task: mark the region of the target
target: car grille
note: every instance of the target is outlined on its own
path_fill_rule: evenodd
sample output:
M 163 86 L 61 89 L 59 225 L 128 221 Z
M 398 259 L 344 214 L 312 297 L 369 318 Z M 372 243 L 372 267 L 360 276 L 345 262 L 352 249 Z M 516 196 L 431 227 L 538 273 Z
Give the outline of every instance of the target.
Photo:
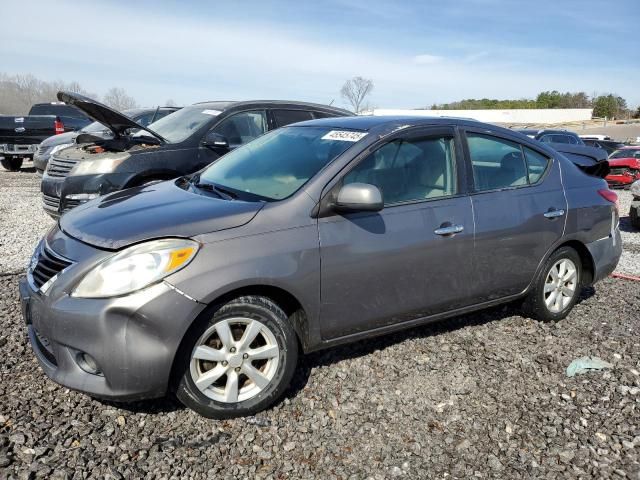
M 38 253 L 37 262 L 31 271 L 31 275 L 34 285 L 39 289 L 49 280 L 66 268 L 71 265 L 72 262 L 57 255 L 44 244 Z
M 60 203 L 60 199 L 58 197 L 46 195 L 43 194 L 42 200 L 45 207 L 46 208 L 52 210 L 56 210 L 56 212 L 59 208 Z
M 62 159 L 54 156 L 50 160 L 47 167 L 47 175 L 54 177 L 66 177 L 74 166 L 76 166 L 77 160 Z
M 51 342 L 48 338 L 41 334 L 33 327 L 33 331 L 35 336 L 34 340 L 40 352 L 49 362 L 55 366 L 57 366 L 57 362 L 52 349 Z

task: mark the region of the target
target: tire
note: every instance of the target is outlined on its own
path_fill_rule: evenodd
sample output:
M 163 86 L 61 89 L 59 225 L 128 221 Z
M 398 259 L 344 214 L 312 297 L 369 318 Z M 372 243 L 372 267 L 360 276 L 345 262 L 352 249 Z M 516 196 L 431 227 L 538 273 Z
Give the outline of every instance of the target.
M 534 285 L 522 304 L 523 313 L 533 319 L 544 321 L 558 321 L 566 317 L 572 309 L 579 297 L 582 286 L 582 262 L 577 252 L 572 247 L 561 247 L 549 257 L 534 281 Z M 558 274 L 563 274 L 563 278 L 568 280 L 563 282 L 557 279 Z M 572 294 L 569 299 L 568 294 L 571 290 Z M 570 275 L 573 268 L 574 276 Z M 552 270 L 557 276 L 552 275 Z
M 176 390 L 176 396 L 185 406 L 207 418 L 222 419 L 252 415 L 274 404 L 288 387 L 296 368 L 298 353 L 298 339 L 284 311 L 268 298 L 257 296 L 243 296 L 229 302 L 201 321 L 188 334 L 178 370 L 179 380 Z M 243 341 L 248 332 L 255 333 L 255 339 L 247 343 Z
M 633 227 L 640 230 L 640 207 L 636 207 L 632 206 L 630 210 L 629 217 L 630 215 L 630 222 Z
M 0 162 L 3 168 L 9 171 L 17 171 L 21 168 L 23 163 L 23 159 L 18 157 L 12 157 L 8 156 L 3 158 Z

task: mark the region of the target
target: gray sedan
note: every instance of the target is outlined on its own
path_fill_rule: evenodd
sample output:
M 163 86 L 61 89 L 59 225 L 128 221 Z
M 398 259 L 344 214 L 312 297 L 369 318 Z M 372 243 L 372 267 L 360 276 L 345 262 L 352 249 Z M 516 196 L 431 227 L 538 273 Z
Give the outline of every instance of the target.
M 468 120 L 384 117 L 347 117 L 310 121 L 275 130 L 230 153 L 198 173 L 170 181 L 106 195 L 65 214 L 37 248 L 20 289 L 25 319 L 33 349 L 46 375 L 62 385 L 99 397 L 122 400 L 162 396 L 172 389 L 184 404 L 207 417 L 222 418 L 253 414 L 276 402 L 291 381 L 299 354 L 518 300 L 527 316 L 544 321 L 559 321 L 571 311 L 582 289 L 613 272 L 621 253 L 616 197 L 602 178 L 591 176 L 546 145 L 509 130 Z

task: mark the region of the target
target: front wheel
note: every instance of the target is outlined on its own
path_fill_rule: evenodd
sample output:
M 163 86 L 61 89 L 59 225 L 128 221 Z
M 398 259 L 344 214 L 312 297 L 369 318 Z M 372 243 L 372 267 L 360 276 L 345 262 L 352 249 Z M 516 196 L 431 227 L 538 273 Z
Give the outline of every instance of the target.
M 256 296 L 244 296 L 231 301 L 217 310 L 209 320 L 201 322 L 190 334 L 188 355 L 184 355 L 181 367 L 181 376 L 176 393 L 179 400 L 187 407 L 208 418 L 222 419 L 255 414 L 273 404 L 287 389 L 295 370 L 298 353 L 298 345 L 295 333 L 284 311 L 268 298 Z
M 17 171 L 21 168 L 23 163 L 23 159 L 19 157 L 14 157 L 8 156 L 1 159 L 0 162 L 3 168 L 9 171 Z
M 554 252 L 546 261 L 544 267 L 535 280 L 532 288 L 523 304 L 524 313 L 531 318 L 544 321 L 557 321 L 566 317 L 577 301 L 581 290 L 582 272 L 582 265 L 580 257 L 574 249 L 569 247 L 562 247 Z

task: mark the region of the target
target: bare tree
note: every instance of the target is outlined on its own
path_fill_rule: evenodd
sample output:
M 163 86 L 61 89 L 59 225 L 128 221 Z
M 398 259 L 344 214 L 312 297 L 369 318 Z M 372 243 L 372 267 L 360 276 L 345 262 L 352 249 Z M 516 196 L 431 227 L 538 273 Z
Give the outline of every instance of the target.
M 128 95 L 124 89 L 117 87 L 113 87 L 107 91 L 103 98 L 103 102 L 107 105 L 117 110 L 121 111 L 127 109 L 136 108 L 138 105 L 134 98 Z
M 176 102 L 172 99 L 169 99 L 165 101 L 164 106 L 169 107 L 177 107 L 177 106 Z
M 33 104 L 37 103 L 57 101 L 57 92 L 61 90 L 66 90 L 78 93 L 95 98 L 95 96 L 84 90 L 79 83 L 74 81 L 66 83 L 60 80 L 54 81 L 44 81 L 37 78 L 30 74 L 25 74 L 11 75 L 0 73 L 0 114 L 19 115 L 23 115 L 27 114 Z
M 372 91 L 374 87 L 373 81 L 359 76 L 357 76 L 345 82 L 340 91 L 342 96 L 352 107 L 355 112 L 358 113 L 362 110 L 364 100 Z

